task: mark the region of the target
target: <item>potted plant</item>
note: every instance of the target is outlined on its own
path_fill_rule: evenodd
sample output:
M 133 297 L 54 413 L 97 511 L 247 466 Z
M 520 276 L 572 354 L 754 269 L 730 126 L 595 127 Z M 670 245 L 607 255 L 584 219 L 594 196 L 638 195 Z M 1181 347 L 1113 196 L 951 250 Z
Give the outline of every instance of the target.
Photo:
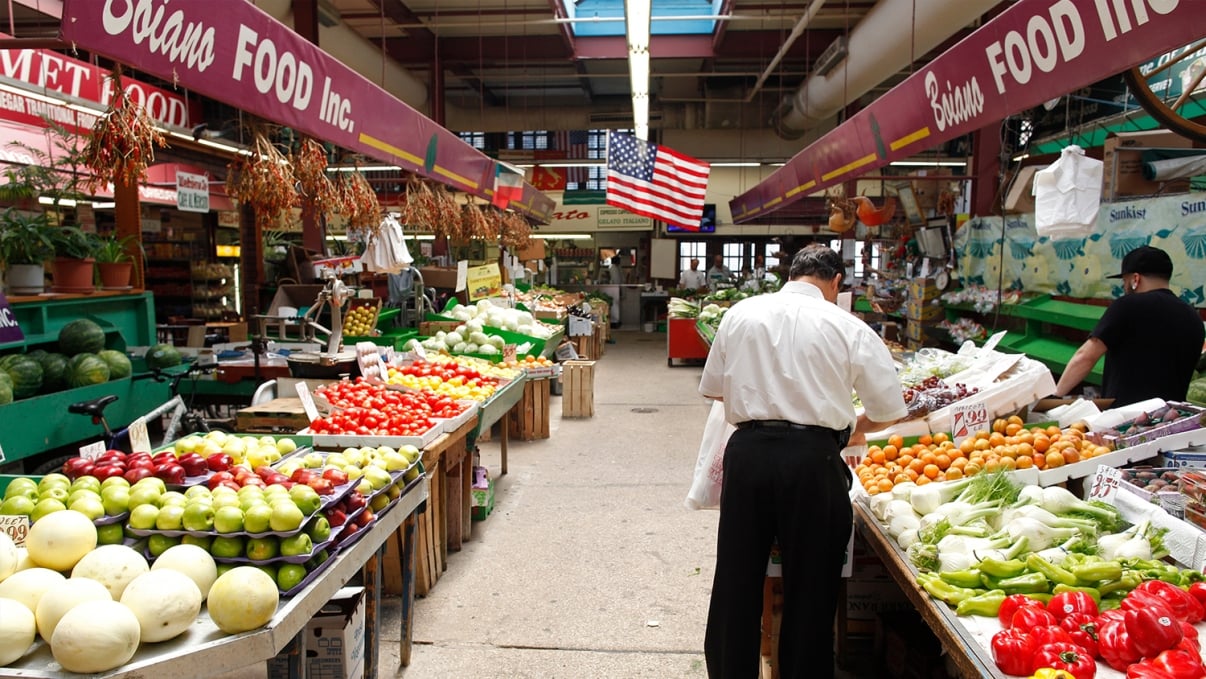
M 95 257 L 100 276 L 102 289 L 129 289 L 132 274 L 134 257 L 129 253 L 129 244 L 133 242 L 141 249 L 141 244 L 132 236 L 127 236 L 119 239 L 115 235 L 99 237 Z
M 53 255 L 52 230 L 45 214 L 25 212 L 11 207 L 0 213 L 0 261 L 5 267 L 8 290 L 15 294 L 42 294 L 44 285 L 44 262 Z
M 99 236 L 74 226 L 65 226 L 53 230 L 52 242 L 54 245 L 53 292 L 88 294 L 95 290 L 93 278 L 95 259 L 99 246 Z

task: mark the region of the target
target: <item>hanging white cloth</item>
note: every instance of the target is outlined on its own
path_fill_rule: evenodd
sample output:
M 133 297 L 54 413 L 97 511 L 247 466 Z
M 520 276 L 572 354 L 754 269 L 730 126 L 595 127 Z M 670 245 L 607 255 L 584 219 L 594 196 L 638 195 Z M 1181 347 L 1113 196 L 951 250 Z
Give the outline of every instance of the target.
M 1035 200 L 1036 231 L 1039 235 L 1054 238 L 1075 238 L 1089 236 L 1096 226 L 1100 203 L 1103 175 L 1103 162 L 1086 157 L 1082 148 L 1073 144 L 1062 149 L 1060 158 L 1051 165 L 1035 174 L 1033 185 Z
M 393 214 L 387 214 L 381 223 L 377 233 L 370 235 L 364 253 L 360 258 L 366 270 L 371 272 L 395 274 L 409 267 L 414 261 L 408 250 L 401 225 Z

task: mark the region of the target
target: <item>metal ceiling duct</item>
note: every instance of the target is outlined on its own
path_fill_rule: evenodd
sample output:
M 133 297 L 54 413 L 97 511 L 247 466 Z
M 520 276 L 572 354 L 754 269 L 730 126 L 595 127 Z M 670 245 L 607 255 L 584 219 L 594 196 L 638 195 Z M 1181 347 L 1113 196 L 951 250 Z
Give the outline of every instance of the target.
M 810 76 L 772 117 L 772 124 L 778 135 L 785 139 L 798 139 L 857 99 L 907 66 L 915 59 L 934 49 L 961 29 L 975 21 L 1003 0 L 880 0 L 849 33 L 847 46 L 848 54 L 842 62 L 826 74 Z

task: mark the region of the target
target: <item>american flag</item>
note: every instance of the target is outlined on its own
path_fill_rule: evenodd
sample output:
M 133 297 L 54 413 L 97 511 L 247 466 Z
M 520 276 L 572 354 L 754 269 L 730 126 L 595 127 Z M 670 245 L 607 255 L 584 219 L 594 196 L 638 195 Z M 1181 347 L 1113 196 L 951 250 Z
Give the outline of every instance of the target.
M 569 131 L 561 130 L 554 132 L 553 144 L 555 149 L 563 152 L 565 160 L 584 160 L 588 158 L 588 132 L 580 130 Z M 578 182 L 578 188 L 584 188 L 584 184 L 589 178 L 589 167 L 569 167 L 565 169 L 566 182 Z
M 665 147 L 640 140 L 632 136 L 611 131 L 608 137 L 608 162 L 606 203 L 645 216 L 688 229 L 698 230 L 701 221 L 710 169 L 709 164 Z

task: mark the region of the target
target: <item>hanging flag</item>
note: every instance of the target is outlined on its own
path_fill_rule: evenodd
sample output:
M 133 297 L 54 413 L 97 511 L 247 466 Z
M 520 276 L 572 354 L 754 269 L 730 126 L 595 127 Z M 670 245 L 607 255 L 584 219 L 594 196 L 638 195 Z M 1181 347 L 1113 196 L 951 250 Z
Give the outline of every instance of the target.
M 699 230 L 705 201 L 710 164 L 665 147 L 640 140 L 632 136 L 611 131 L 608 137 L 606 204 L 690 230 Z
M 588 146 L 589 136 L 588 132 L 583 130 L 575 130 L 571 131 L 555 131 L 553 140 L 555 149 L 563 153 L 563 157 L 568 160 L 585 160 L 589 158 L 589 150 Z M 578 189 L 584 189 L 589 177 L 589 167 L 566 167 L 564 172 L 567 182 L 576 183 Z
M 564 168 L 553 168 L 537 165 L 533 168 L 531 182 L 536 189 L 543 191 L 562 191 L 566 189 L 567 176 Z
M 492 204 L 501 209 L 506 209 L 511 202 L 522 198 L 524 177 L 522 173 L 513 171 L 510 167 L 502 163 L 496 163 L 495 170 L 495 183 Z

